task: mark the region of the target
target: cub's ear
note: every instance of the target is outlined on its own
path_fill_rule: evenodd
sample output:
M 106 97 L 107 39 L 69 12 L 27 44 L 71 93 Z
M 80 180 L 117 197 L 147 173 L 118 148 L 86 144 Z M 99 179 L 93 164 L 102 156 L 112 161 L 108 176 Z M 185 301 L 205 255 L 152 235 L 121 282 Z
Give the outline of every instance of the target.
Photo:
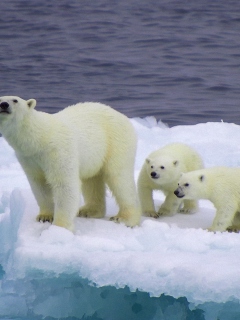
M 201 182 L 205 179 L 204 175 L 201 175 L 199 178 L 199 179 Z
M 174 166 L 178 166 L 179 162 L 178 160 L 177 160 L 173 162 Z
M 148 164 L 150 163 L 150 159 L 147 158 L 146 161 L 147 165 Z
M 36 104 L 36 100 L 34 99 L 29 99 L 28 101 L 27 99 L 27 104 L 29 108 L 35 108 Z

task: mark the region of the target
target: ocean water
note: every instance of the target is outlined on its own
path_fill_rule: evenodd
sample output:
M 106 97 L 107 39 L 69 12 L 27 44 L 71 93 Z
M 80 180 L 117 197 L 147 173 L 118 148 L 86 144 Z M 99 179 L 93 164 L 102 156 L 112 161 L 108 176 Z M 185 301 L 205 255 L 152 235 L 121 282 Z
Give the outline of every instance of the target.
M 239 110 L 240 87 L 240 2 L 236 0 L 222 1 L 196 0 L 151 0 L 147 1 L 135 0 L 108 1 L 104 0 L 93 1 L 81 0 L 36 1 L 28 0 L 2 0 L 0 6 L 1 11 L 0 28 L 0 64 L 1 84 L 0 95 L 18 95 L 25 99 L 36 98 L 38 102 L 38 109 L 53 113 L 71 104 L 83 101 L 98 101 L 110 105 L 130 117 L 143 117 L 152 115 L 171 126 L 213 121 L 233 122 L 240 124 Z

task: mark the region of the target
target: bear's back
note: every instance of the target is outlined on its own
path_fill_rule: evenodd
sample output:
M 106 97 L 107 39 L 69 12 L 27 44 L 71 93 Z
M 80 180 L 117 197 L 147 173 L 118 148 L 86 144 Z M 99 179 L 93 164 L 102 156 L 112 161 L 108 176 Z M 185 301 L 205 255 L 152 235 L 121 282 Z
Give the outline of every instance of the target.
M 135 131 L 129 119 L 124 115 L 115 110 L 110 107 L 100 103 L 85 102 L 70 106 L 59 112 L 52 115 L 61 125 L 67 128 L 70 134 L 71 138 L 76 146 L 76 153 L 78 149 L 81 159 L 82 167 L 101 167 L 106 160 L 107 159 L 119 159 L 128 149 L 129 158 L 134 158 L 136 150 L 137 139 Z M 89 171 L 93 171 L 90 168 Z

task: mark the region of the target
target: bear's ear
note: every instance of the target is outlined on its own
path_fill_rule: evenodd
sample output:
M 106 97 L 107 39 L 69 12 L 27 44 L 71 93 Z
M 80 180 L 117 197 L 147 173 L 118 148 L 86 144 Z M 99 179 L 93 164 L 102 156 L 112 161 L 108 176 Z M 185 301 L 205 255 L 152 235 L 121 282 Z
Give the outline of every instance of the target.
M 178 162 L 177 160 L 173 162 L 174 166 L 178 166 L 179 162 L 179 160 Z
M 150 163 L 150 159 L 147 158 L 146 161 L 147 165 L 148 164 Z
M 202 182 L 204 179 L 205 178 L 204 175 L 201 175 L 199 178 L 200 181 Z
M 27 99 L 27 104 L 29 108 L 35 108 L 36 104 L 36 100 L 34 99 L 29 99 L 28 101 Z

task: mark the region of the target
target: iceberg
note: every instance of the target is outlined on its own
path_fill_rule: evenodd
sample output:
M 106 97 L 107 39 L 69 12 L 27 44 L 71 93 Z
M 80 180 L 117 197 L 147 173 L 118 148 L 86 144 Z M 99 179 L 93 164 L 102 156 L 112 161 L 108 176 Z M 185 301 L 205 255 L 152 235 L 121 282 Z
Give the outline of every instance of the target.
M 211 224 L 215 214 L 213 204 L 206 200 L 200 200 L 200 210 L 194 214 L 178 214 L 172 217 L 162 217 L 158 219 L 143 217 L 140 227 L 131 228 L 109 221 L 109 217 L 117 213 L 117 206 L 109 191 L 107 195 L 107 216 L 103 219 L 75 218 L 75 233 L 46 223 L 40 223 L 35 220 L 38 208 L 25 175 L 16 159 L 13 151 L 2 137 L 0 140 L 0 301 L 0 319 L 39 319 L 68 319 L 155 320 L 206 320 L 232 320 L 240 317 L 240 237 L 238 233 L 213 233 L 206 230 Z M 233 166 L 240 166 L 240 126 L 228 123 L 203 123 L 192 126 L 178 126 L 170 128 L 152 118 L 142 119 L 131 119 L 139 139 L 135 170 L 136 180 L 143 162 L 150 152 L 172 142 L 180 142 L 188 144 L 197 150 L 202 156 L 206 167 L 218 165 Z M 155 205 L 159 207 L 164 198 L 160 192 L 154 192 Z

